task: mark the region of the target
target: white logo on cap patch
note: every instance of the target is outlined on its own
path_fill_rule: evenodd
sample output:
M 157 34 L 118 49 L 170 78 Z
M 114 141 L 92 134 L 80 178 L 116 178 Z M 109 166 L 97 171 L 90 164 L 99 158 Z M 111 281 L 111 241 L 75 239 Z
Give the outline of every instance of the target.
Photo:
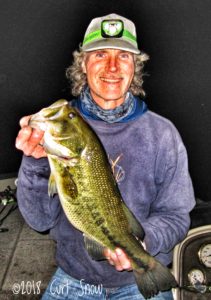
M 104 20 L 102 23 L 102 29 L 105 35 L 106 34 L 108 36 L 113 37 L 117 36 L 122 33 L 123 29 L 123 22 L 120 20 Z

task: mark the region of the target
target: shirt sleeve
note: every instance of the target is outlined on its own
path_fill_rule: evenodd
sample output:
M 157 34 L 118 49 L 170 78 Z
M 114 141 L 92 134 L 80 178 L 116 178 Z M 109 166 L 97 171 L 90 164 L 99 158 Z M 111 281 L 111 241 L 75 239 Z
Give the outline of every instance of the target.
M 187 153 L 180 136 L 176 129 L 173 127 L 171 131 L 163 134 L 156 159 L 155 178 L 157 189 L 157 194 L 155 199 L 151 203 L 149 215 L 147 219 L 142 224 L 145 231 L 145 242 L 147 251 L 153 256 L 165 254 L 169 253 L 177 243 L 184 239 L 189 229 L 190 223 L 190 218 L 189 213 L 193 208 L 195 204 L 195 198 L 191 179 L 189 174 Z
M 21 165 L 19 171 L 18 177 L 17 192 L 17 198 L 20 211 L 24 218 L 27 223 L 34 229 L 38 231 L 45 231 L 50 229 L 54 227 L 58 220 L 61 209 L 61 206 L 59 201 L 58 196 L 50 197 L 48 195 L 48 181 L 50 173 L 50 170 L 47 158 L 36 159 L 32 157 L 23 156 Z

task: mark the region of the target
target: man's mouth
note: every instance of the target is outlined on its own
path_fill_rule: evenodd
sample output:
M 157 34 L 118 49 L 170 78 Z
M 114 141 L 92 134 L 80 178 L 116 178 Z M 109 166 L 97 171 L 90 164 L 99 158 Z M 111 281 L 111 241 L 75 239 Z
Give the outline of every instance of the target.
M 120 78 L 114 78 L 100 77 L 101 80 L 108 83 L 119 83 L 123 78 L 118 77 Z

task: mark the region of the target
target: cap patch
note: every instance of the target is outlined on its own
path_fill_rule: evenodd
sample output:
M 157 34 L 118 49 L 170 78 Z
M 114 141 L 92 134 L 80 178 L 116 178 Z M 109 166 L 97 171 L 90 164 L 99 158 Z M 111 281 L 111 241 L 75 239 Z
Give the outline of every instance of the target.
M 106 20 L 102 21 L 101 26 L 101 33 L 102 37 L 107 38 L 118 38 L 122 37 L 124 29 L 124 25 L 122 20 L 113 20 L 109 19 L 111 20 Z

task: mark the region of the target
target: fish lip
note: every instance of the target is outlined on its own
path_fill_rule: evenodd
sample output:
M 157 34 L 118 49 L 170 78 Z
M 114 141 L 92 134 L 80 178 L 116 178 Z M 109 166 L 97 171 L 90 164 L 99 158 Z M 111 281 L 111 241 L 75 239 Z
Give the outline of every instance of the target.
M 63 156 L 58 156 L 59 158 L 64 160 L 68 161 L 74 158 Z
M 53 157 L 68 161 L 75 159 L 75 157 L 71 157 L 65 156 L 54 154 L 49 153 L 50 156 Z
M 35 113 L 35 115 L 31 115 L 33 116 L 29 119 L 28 125 L 33 128 L 35 129 L 39 129 L 45 131 L 47 127 L 45 120 L 46 122 L 46 119 L 45 119 L 39 115 L 38 117 Z
M 66 140 L 70 138 L 70 135 L 65 136 L 60 137 L 58 136 L 59 137 L 53 136 L 52 135 L 52 139 L 58 141 L 62 140 Z

